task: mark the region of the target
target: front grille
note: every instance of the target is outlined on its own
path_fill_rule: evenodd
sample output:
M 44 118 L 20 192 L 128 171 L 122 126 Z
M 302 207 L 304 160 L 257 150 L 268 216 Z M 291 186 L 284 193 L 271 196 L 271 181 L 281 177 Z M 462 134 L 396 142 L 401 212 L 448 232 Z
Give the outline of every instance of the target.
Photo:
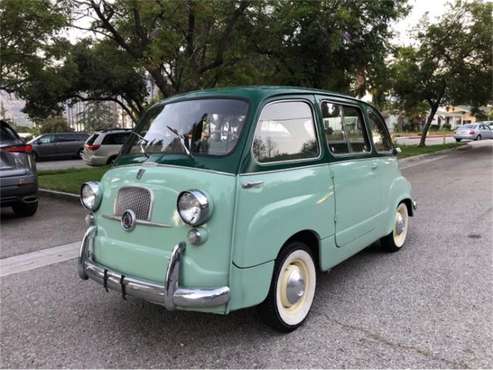
M 150 220 L 151 200 L 151 192 L 147 189 L 140 187 L 124 187 L 119 190 L 116 201 L 114 215 L 118 217 L 122 216 L 123 212 L 129 209 L 134 212 L 138 220 Z

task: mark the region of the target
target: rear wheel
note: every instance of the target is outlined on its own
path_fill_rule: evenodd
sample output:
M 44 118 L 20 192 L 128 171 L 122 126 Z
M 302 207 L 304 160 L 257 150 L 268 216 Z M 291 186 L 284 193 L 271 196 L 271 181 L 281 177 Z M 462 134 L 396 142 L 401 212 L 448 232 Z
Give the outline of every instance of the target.
M 83 159 L 82 155 L 83 153 L 83 148 L 80 148 L 77 153 L 76 156 L 76 158 L 81 159 Z
M 281 252 L 276 261 L 274 272 L 269 293 L 267 298 L 259 307 L 260 315 L 264 322 L 275 329 L 284 332 L 289 332 L 294 330 L 302 324 L 308 315 L 314 298 L 316 283 L 316 271 L 314 261 L 310 250 L 306 244 L 299 242 L 292 242 L 285 247 Z
M 478 135 L 475 140 L 478 141 L 482 139 L 481 135 Z
M 409 216 L 407 207 L 405 203 L 400 203 L 395 212 L 395 216 L 393 229 L 391 233 L 381 239 L 381 244 L 384 249 L 389 252 L 395 252 L 399 250 L 404 246 L 407 236 L 409 221 Z
M 38 202 L 33 202 L 35 203 L 18 203 L 12 206 L 13 210 L 15 214 L 22 217 L 27 217 L 32 216 L 36 213 L 38 206 Z
M 455 138 L 456 142 L 460 142 L 462 140 L 457 138 L 456 139 Z

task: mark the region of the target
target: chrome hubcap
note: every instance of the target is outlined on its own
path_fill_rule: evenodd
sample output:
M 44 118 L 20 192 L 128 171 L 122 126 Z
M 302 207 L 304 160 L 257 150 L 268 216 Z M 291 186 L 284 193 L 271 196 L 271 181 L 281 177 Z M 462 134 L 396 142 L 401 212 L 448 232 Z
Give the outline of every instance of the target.
M 287 277 L 286 282 L 286 302 L 285 306 L 291 306 L 296 304 L 303 296 L 305 292 L 305 280 L 303 274 L 301 270 L 298 266 L 294 265 L 290 265 L 287 269 L 286 274 Z
M 403 231 L 405 226 L 405 222 L 403 217 L 402 217 L 401 213 L 398 212 L 397 214 L 396 221 L 396 234 L 398 235 L 402 234 Z

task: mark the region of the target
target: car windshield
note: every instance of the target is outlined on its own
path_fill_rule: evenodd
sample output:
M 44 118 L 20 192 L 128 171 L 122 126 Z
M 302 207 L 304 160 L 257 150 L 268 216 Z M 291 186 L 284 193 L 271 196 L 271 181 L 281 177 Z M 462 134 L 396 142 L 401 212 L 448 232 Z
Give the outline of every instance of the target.
M 465 129 L 473 128 L 476 126 L 471 124 L 467 124 L 465 125 L 464 125 L 460 128 L 467 128 Z
M 123 150 L 123 154 L 181 153 L 216 156 L 227 155 L 232 151 L 238 142 L 246 117 L 248 109 L 248 103 L 242 100 L 234 99 L 198 99 L 154 106 L 145 115 L 134 131 L 138 135 L 131 135 L 128 143 Z

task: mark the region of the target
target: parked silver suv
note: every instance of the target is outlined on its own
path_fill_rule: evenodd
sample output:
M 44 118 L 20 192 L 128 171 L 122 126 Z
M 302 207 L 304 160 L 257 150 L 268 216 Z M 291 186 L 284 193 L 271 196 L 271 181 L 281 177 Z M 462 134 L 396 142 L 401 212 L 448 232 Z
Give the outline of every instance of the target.
M 5 121 L 0 120 L 0 207 L 12 207 L 15 213 L 20 216 L 32 216 L 36 212 L 38 205 L 37 193 L 38 189 L 36 166 L 32 156 L 32 146 L 24 142 L 19 136 L 13 128 L 8 125 Z
M 129 129 L 110 129 L 104 130 L 95 133 L 90 136 L 85 143 L 82 155 L 83 160 L 88 164 L 94 166 L 99 166 L 112 163 L 117 157 L 123 144 L 124 144 L 132 131 Z

